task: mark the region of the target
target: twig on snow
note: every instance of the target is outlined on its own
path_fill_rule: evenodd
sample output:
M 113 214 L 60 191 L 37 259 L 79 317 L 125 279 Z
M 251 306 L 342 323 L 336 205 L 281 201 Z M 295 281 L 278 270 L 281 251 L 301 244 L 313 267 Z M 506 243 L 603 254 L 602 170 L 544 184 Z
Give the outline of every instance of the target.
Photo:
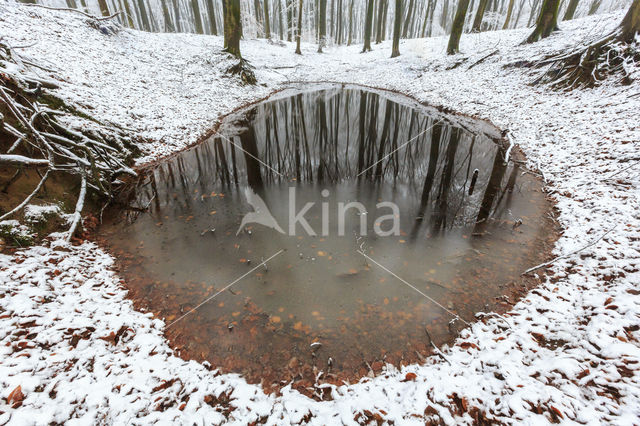
M 597 239 L 594 241 L 581 248 L 571 252 L 564 255 L 559 256 L 547 262 L 538 265 L 528 269 L 520 275 L 525 275 L 536 270 L 550 265 L 554 263 L 559 260 L 569 257 L 597 244 L 600 241 L 617 227 L 617 225 L 607 231 Z

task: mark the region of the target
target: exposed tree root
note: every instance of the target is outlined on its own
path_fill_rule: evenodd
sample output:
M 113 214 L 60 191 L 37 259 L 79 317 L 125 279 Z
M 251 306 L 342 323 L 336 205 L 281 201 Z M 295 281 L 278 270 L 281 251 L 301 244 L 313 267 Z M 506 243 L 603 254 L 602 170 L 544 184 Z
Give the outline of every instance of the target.
M 50 93 L 46 93 L 47 87 L 56 87 L 55 82 L 43 80 L 35 77 L 31 70 L 32 66 L 43 69 L 22 58 L 10 47 L 0 43 L 0 65 L 0 87 L 0 165 L 16 171 L 3 189 L 8 189 L 13 180 L 17 179 L 21 171 L 27 168 L 35 169 L 41 177 L 40 182 L 25 199 L 9 211 L 0 213 L 0 221 L 16 214 L 32 201 L 43 188 L 52 171 L 80 176 L 81 187 L 71 225 L 67 235 L 68 241 L 81 223 L 81 216 L 88 190 L 92 190 L 102 196 L 110 198 L 113 194 L 113 183 L 120 174 L 136 175 L 128 165 L 135 149 L 122 129 L 101 122 L 81 112 Z M 67 127 L 58 117 L 67 115 L 73 115 L 86 121 L 92 129 L 79 131 Z
M 242 58 L 240 58 L 238 63 L 230 67 L 226 71 L 227 73 L 233 75 L 239 75 L 242 85 L 256 85 L 257 81 L 256 77 L 253 71 L 253 67 L 249 63 L 249 62 Z
M 640 63 L 640 50 L 637 43 L 627 43 L 621 40 L 619 32 L 615 32 L 588 46 L 583 47 L 568 54 L 556 55 L 548 57 L 532 65 L 539 67 L 550 66 L 539 78 L 535 80 L 533 84 L 544 84 L 549 83 L 554 89 L 572 89 L 582 87 L 594 87 L 607 78 L 613 76 L 618 76 L 621 84 L 630 84 L 631 80 L 628 70 Z

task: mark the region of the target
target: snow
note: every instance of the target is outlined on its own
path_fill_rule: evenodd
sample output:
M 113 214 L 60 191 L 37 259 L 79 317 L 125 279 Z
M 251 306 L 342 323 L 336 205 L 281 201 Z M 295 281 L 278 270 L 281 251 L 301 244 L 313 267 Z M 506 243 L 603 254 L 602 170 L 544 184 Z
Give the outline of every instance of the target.
M 560 93 L 529 85 L 540 71 L 515 66 L 519 61 L 541 58 L 552 51 L 566 51 L 603 35 L 621 20 L 622 14 L 602 15 L 561 23 L 562 30 L 537 44 L 520 45 L 528 30 L 501 31 L 462 36 L 460 55 L 445 56 L 446 38 L 402 41 L 400 58 L 389 59 L 390 42 L 375 45 L 373 53 L 359 54 L 360 46 L 332 47 L 317 55 L 314 45 L 303 44 L 303 56 L 294 55 L 292 43 L 280 45 L 263 40 L 243 40 L 241 48 L 254 67 L 260 85 L 246 88 L 222 73 L 232 62 L 222 53 L 220 37 L 179 34 L 150 34 L 127 30 L 106 36 L 75 15 L 5 4 L 0 5 L 0 35 L 13 46 L 36 44 L 19 52 L 56 71 L 52 74 L 39 69 L 39 77 L 58 82 L 57 94 L 95 116 L 126 128 L 143 137 L 141 164 L 171 154 L 199 140 L 222 116 L 243 105 L 300 82 L 329 81 L 354 83 L 399 91 L 426 103 L 491 121 L 524 150 L 532 167 L 538 168 L 545 178 L 548 195 L 556 201 L 563 234 L 556 244 L 555 255 L 570 253 L 608 235 L 578 254 L 558 261 L 549 277 L 539 278 L 541 282 L 504 317 L 488 316 L 462 331 L 454 346 L 442 349 L 448 362 L 437 357 L 352 384 L 332 388 L 332 401 L 315 402 L 287 386 L 280 396 L 266 395 L 258 385 L 249 385 L 239 375 L 219 373 L 193 361 L 187 363 L 172 352 L 162 334 L 164 322 L 133 308 L 120 279 L 112 270 L 113 258 L 89 241 L 75 247 L 58 241 L 0 257 L 0 424 L 43 424 L 54 422 L 137 424 L 156 422 L 211 424 L 225 421 L 241 424 L 264 419 L 270 424 L 301 422 L 354 424 L 367 413 L 400 424 L 421 424 L 433 417 L 447 424 L 472 423 L 478 413 L 498 422 L 540 424 L 561 420 L 571 423 L 637 424 L 640 413 L 640 292 L 636 286 L 640 279 L 640 178 L 636 167 L 640 141 L 640 83 L 622 86 L 611 80 L 594 89 Z M 18 409 L 6 405 L 6 397 L 19 384 L 26 398 Z M 232 408 L 214 403 L 224 392 L 229 394 Z M 408 372 L 416 374 L 415 380 L 404 380 Z M 640 77 L 638 68 L 630 70 L 635 78 Z M 74 118 L 69 125 L 84 125 Z

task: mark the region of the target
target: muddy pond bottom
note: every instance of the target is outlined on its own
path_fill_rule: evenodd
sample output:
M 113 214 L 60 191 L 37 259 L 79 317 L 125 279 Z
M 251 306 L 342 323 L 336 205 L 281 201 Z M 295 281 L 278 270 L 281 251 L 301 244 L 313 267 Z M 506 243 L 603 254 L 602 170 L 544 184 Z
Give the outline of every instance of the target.
M 483 122 L 447 115 L 394 94 L 340 85 L 289 90 L 227 117 L 217 133 L 207 141 L 151 169 L 122 196 L 128 208 L 111 210 L 100 236 L 118 260 L 120 270 L 135 302 L 165 320 L 167 336 L 183 357 L 209 361 L 216 369 L 243 374 L 249 381 L 278 386 L 291 382 L 303 390 L 322 379 L 338 383 L 379 372 L 383 365 L 415 362 L 430 354 L 432 347 L 449 341 L 478 312 L 505 311 L 522 289 L 521 272 L 544 260 L 552 239 L 547 216 L 550 209 L 536 177 L 514 161 L 496 130 Z

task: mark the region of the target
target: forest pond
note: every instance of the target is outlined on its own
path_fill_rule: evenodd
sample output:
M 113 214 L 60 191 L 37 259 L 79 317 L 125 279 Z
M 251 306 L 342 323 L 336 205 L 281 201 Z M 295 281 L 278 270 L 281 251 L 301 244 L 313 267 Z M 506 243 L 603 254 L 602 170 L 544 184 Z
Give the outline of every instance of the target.
M 506 309 L 526 269 L 544 260 L 550 242 L 548 216 L 550 208 L 537 177 L 513 158 L 505 162 L 507 147 L 496 129 L 484 122 L 447 114 L 392 93 L 345 85 L 321 85 L 280 92 L 267 100 L 227 116 L 216 134 L 201 144 L 163 162 L 143 175 L 126 195 L 127 207 L 109 211 L 100 236 L 118 259 L 120 271 L 135 302 L 166 321 L 168 338 L 184 357 L 209 361 L 224 372 L 242 373 L 249 381 L 280 385 L 292 381 L 302 387 L 312 385 L 321 370 L 326 381 L 356 380 L 385 364 L 412 363 L 431 353 L 430 337 L 437 345 L 451 340 L 463 325 L 454 315 L 473 322 L 475 313 Z M 269 220 L 255 223 L 250 212 L 262 213 L 266 208 Z M 291 210 L 304 219 L 291 225 Z

